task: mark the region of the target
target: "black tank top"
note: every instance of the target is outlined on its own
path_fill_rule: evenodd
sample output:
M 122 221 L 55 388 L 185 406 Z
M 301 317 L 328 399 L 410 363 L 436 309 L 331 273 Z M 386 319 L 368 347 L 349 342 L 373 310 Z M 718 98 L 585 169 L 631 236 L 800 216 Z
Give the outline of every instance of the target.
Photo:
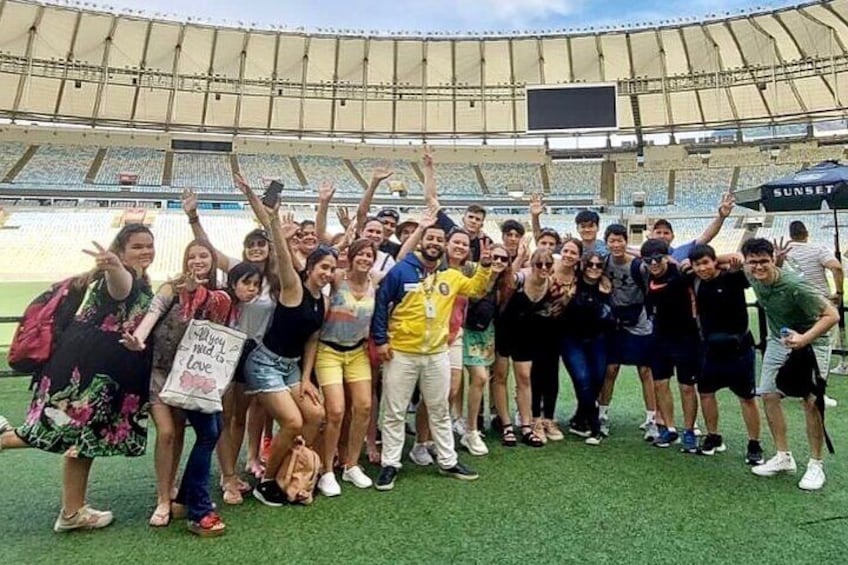
M 308 289 L 304 286 L 302 302 L 296 307 L 287 307 L 278 302 L 275 309 L 271 323 L 264 337 L 263 342 L 266 348 L 278 355 L 287 358 L 297 358 L 303 356 L 305 344 L 313 333 L 321 328 L 325 315 L 325 306 L 323 296 L 315 298 Z

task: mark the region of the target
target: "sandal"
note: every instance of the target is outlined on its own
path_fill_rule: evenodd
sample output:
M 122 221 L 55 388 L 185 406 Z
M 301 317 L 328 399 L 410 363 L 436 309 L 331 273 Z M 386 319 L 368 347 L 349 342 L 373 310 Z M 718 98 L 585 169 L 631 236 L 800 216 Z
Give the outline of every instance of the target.
M 171 517 L 175 520 L 185 519 L 187 515 L 187 505 L 173 501 L 171 502 L 170 511 Z
M 522 443 L 530 447 L 539 448 L 545 446 L 541 439 L 534 433 L 532 425 L 521 425 L 522 433 Z
M 260 480 L 264 477 L 265 467 L 260 461 L 256 460 L 251 460 L 246 466 L 246 471 L 252 475 L 255 479 Z
M 172 517 L 171 509 L 170 505 L 159 504 L 149 519 L 149 525 L 152 527 L 165 527 L 169 525 Z
M 211 537 L 221 535 L 225 532 L 225 524 L 218 515 L 218 514 L 213 511 L 208 514 L 198 521 L 188 521 L 188 527 L 189 531 L 201 537 Z
M 241 505 L 244 501 L 242 494 L 238 488 L 234 484 L 229 484 L 223 488 L 223 502 L 228 505 Z
M 510 424 L 508 424 L 504 426 L 503 425 L 501 442 L 503 446 L 508 447 L 513 447 L 517 446 L 517 439 L 514 430 L 513 426 Z

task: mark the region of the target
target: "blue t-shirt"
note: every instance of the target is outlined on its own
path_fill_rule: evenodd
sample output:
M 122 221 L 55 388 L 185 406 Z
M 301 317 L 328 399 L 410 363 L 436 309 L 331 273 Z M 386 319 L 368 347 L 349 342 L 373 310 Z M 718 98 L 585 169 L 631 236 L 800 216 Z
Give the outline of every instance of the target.
M 691 240 L 693 241 L 684 244 L 678 247 L 671 247 L 669 251 L 672 258 L 679 263 L 689 258 L 689 254 L 694 247 L 697 243 L 697 240 Z

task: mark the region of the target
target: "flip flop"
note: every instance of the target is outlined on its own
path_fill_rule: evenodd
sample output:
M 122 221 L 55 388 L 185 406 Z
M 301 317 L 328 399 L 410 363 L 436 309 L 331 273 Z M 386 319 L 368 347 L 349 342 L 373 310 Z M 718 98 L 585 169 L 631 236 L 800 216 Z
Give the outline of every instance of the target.
M 169 525 L 172 517 L 170 504 L 169 506 L 162 505 L 158 505 L 149 520 L 149 525 L 152 527 L 165 527 Z

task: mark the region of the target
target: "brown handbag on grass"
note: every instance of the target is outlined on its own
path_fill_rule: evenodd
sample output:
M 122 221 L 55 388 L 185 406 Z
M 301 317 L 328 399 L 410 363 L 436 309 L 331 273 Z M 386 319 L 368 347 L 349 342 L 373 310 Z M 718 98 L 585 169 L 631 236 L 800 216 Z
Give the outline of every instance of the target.
M 284 459 L 276 477 L 277 484 L 285 494 L 289 503 L 293 504 L 310 505 L 313 501 L 313 494 L 319 478 L 321 467 L 321 461 L 317 453 L 308 447 L 302 436 L 298 436 L 295 440 L 294 445 Z

